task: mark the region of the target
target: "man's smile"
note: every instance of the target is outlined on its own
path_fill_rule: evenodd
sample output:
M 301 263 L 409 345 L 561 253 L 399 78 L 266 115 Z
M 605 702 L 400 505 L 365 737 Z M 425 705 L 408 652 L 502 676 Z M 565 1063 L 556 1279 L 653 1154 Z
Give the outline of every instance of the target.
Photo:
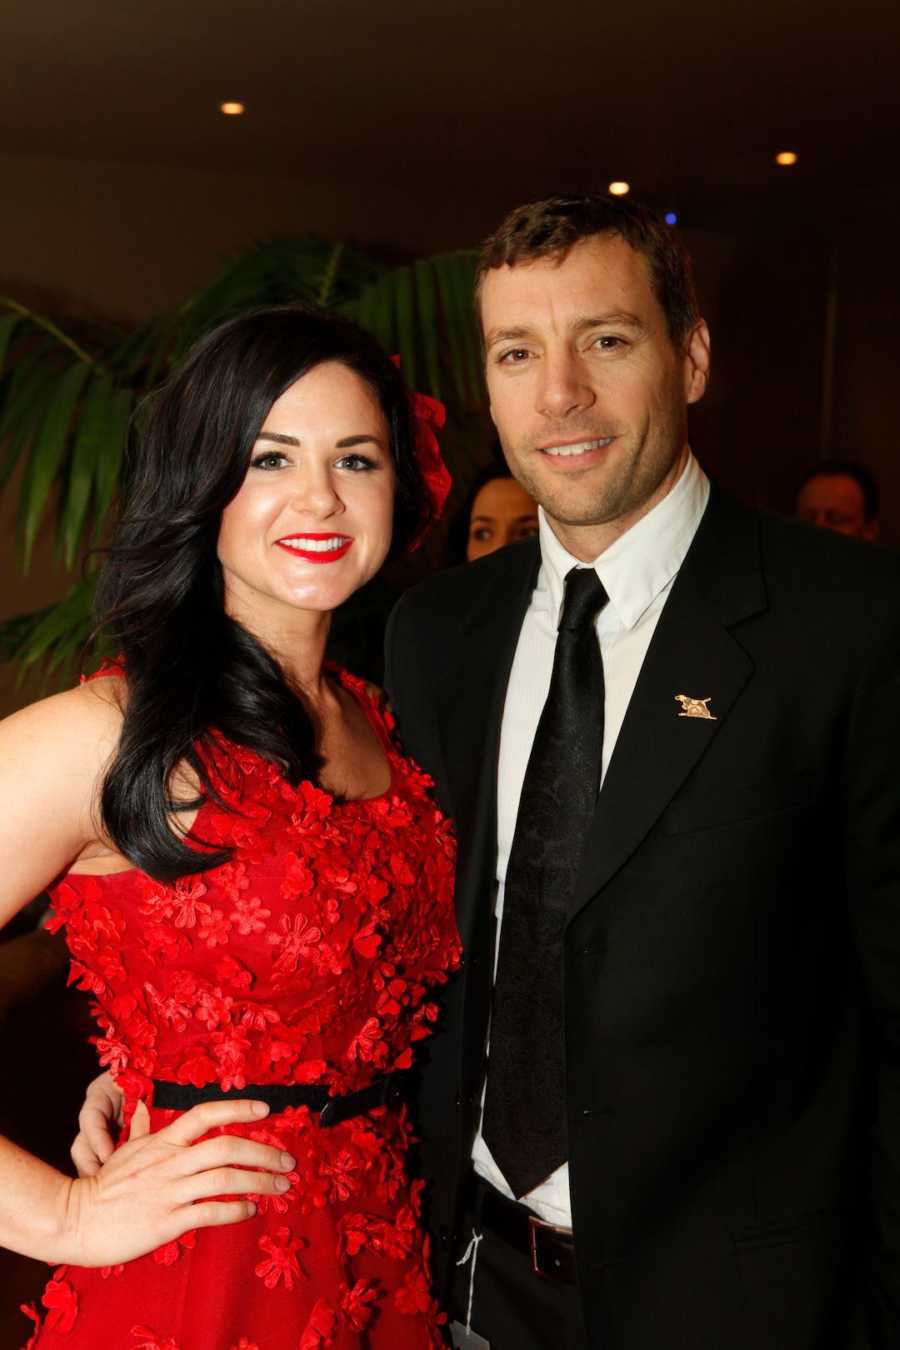
M 572 443 L 560 443 L 538 447 L 542 453 L 556 457 L 571 457 L 582 456 L 591 452 L 605 448 L 616 438 L 606 437 L 589 440 L 584 440 Z

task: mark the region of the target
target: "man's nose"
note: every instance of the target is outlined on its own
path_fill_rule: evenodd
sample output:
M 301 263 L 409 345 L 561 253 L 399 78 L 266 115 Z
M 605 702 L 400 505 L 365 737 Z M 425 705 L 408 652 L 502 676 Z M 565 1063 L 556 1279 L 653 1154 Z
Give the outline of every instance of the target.
M 568 351 L 546 354 L 543 366 L 543 376 L 538 395 L 538 411 L 552 418 L 564 418 L 583 411 L 595 402 L 595 394 L 576 355 Z

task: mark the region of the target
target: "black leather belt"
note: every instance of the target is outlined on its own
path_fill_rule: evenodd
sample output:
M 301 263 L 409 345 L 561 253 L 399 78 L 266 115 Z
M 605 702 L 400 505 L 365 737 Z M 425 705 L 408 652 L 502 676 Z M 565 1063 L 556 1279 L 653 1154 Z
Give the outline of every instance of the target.
M 259 1100 L 267 1103 L 273 1112 L 304 1105 L 317 1114 L 319 1126 L 331 1127 L 380 1106 L 396 1106 L 404 1099 L 404 1074 L 393 1074 L 378 1079 L 366 1088 L 340 1096 L 331 1096 L 326 1085 L 284 1084 L 248 1085 L 241 1089 L 224 1089 L 212 1082 L 201 1087 L 153 1079 L 153 1105 L 158 1108 L 185 1111 L 201 1103 L 220 1100 Z
M 473 1173 L 470 1207 L 475 1217 L 482 1225 L 528 1257 L 533 1271 L 537 1275 L 572 1285 L 577 1285 L 574 1238 L 571 1231 L 542 1221 L 525 1206 L 504 1196 L 492 1186 Z

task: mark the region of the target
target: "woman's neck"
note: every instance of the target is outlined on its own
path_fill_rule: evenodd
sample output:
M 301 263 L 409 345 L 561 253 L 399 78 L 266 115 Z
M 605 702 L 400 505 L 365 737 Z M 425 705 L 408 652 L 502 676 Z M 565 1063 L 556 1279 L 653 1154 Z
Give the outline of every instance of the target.
M 324 668 L 325 655 L 332 617 L 331 611 L 291 609 L 276 615 L 258 608 L 236 603 L 228 606 L 229 616 L 255 637 L 279 665 L 287 682 L 314 705 L 320 701 L 326 688 Z

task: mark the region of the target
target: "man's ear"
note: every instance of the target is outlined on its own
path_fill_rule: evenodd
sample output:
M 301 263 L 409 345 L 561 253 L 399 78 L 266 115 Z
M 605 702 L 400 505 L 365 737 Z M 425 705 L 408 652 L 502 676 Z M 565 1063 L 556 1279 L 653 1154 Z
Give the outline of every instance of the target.
M 686 403 L 691 404 L 698 402 L 703 396 L 706 390 L 710 371 L 711 359 L 709 331 L 705 321 L 700 319 L 689 334 L 684 353 L 684 377 Z

